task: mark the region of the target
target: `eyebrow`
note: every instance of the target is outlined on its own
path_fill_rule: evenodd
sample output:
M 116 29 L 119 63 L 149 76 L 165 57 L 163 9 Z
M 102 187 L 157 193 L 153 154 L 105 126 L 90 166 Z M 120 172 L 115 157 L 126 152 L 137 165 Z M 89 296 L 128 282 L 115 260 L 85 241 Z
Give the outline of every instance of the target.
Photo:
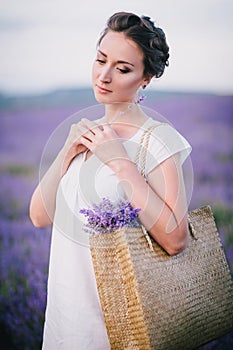
M 131 63 L 123 60 L 118 60 L 117 63 L 123 64 L 127 64 L 133 66 L 133 67 L 135 66 Z M 107 58 L 107 55 L 100 50 L 98 50 L 99 53 L 103 55 L 103 56 Z

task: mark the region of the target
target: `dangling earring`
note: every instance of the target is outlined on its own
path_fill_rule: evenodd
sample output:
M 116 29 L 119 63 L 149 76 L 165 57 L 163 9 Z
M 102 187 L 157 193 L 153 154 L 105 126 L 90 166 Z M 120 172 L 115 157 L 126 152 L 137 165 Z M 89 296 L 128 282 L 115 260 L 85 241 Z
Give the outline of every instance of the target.
M 135 101 L 136 104 L 140 104 L 142 102 L 146 99 L 146 96 L 143 94 L 142 94 L 138 96 L 137 97 Z M 146 84 L 142 86 L 144 87 L 141 88 L 145 89 L 147 85 Z

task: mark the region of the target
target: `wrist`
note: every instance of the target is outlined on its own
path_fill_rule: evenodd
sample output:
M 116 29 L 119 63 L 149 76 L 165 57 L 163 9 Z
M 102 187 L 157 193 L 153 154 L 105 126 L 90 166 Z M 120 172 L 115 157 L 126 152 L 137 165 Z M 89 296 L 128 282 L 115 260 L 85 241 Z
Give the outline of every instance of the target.
M 60 164 L 60 166 L 62 174 L 64 174 L 67 170 L 73 158 L 69 155 L 69 151 L 64 147 L 65 148 L 62 148 L 58 154 L 57 158 Z
M 128 174 L 137 171 L 137 168 L 135 164 L 130 159 L 125 157 L 125 158 L 122 157 L 117 159 L 117 158 L 110 161 L 107 164 L 116 175 L 119 179 L 125 178 L 127 175 Z

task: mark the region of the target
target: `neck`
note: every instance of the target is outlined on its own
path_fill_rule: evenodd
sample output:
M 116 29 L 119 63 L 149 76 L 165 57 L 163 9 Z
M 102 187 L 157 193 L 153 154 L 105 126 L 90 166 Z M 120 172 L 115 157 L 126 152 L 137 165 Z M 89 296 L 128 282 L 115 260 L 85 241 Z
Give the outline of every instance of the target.
M 127 122 L 128 118 L 132 119 L 132 114 L 133 114 L 137 113 L 140 109 L 138 105 L 133 102 L 127 102 L 123 103 L 117 103 L 109 104 L 105 105 L 105 116 L 104 118 L 107 123 L 122 122 L 122 121 Z

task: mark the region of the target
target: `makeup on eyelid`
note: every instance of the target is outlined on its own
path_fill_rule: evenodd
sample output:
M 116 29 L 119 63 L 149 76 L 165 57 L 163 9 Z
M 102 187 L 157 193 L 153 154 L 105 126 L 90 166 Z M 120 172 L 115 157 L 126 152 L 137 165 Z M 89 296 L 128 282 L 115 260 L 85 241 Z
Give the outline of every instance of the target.
M 129 67 L 125 66 L 123 68 L 117 67 L 117 68 L 120 72 L 124 74 L 132 71 L 131 70 Z M 129 65 L 133 67 L 135 66 L 133 64 L 123 60 L 117 60 L 115 66 L 120 65 L 118 64 Z M 103 65 L 107 63 L 107 61 L 98 57 L 98 54 L 96 60 L 96 61 L 100 63 L 99 64 Z M 100 55 L 103 55 L 106 60 L 108 56 L 103 53 L 99 51 Z

